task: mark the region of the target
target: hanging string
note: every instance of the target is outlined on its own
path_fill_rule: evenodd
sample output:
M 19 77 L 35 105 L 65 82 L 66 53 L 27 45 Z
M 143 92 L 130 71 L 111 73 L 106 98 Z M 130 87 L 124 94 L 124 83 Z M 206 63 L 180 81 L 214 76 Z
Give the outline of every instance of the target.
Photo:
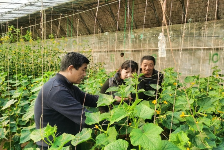
M 132 10 L 131 23 L 131 38 L 132 40 L 133 31 L 134 17 L 134 0 L 132 2 Z
M 41 8 L 41 23 L 40 21 L 41 27 L 41 37 L 42 43 L 41 41 L 42 45 L 41 43 L 42 47 L 41 45 L 42 51 L 41 49 L 42 57 L 42 83 L 43 81 L 43 62 L 44 64 L 43 59 L 43 53 L 44 47 L 42 46 L 44 46 L 43 42 L 44 36 L 43 38 L 44 34 L 44 30 L 43 26 L 44 20 L 44 16 L 43 12 L 44 14 L 43 7 L 43 0 L 41 0 L 42 7 Z M 43 125 L 44 116 L 43 115 L 43 100 L 44 102 L 43 95 L 44 95 L 43 92 L 44 89 L 42 87 L 42 92 L 41 90 L 42 94 L 42 109 L 41 107 L 42 111 L 41 109 L 42 113 L 41 111 L 40 124 L 40 125 L 41 130 L 44 126 Z M 43 139 L 42 141 L 42 150 L 43 148 Z M 43 132 L 39 133 L 42 134 L 43 134 Z M 44 136 L 42 135 L 41 135 L 42 137 Z
M 126 20 L 127 12 L 127 0 L 125 0 L 125 15 L 124 28 L 124 38 L 123 47 L 124 51 L 125 49 L 126 35 L 126 22 L 127 18 Z

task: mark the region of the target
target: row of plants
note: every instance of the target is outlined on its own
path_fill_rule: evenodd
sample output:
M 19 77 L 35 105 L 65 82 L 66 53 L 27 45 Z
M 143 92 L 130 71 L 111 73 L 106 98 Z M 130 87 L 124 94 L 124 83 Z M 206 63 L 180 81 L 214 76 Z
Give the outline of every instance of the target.
M 0 143 L 2 143 L 4 149 L 11 150 L 19 150 L 23 148 L 35 148 L 36 144 L 30 139 L 30 134 L 35 128 L 34 120 L 33 118 L 34 102 L 39 91 L 44 83 L 57 72 L 60 70 L 60 63 L 61 57 L 65 52 L 59 41 L 52 36 L 48 40 L 44 41 L 38 38 L 35 41 L 32 37 L 32 33 L 28 30 L 25 35 L 21 35 L 20 30 L 16 29 L 12 26 L 10 26 L 6 35 L 2 36 L 0 40 L 0 84 L 1 82 L 0 92 Z M 83 50 L 82 52 L 92 61 L 91 50 Z M 102 68 L 102 64 L 97 64 L 93 66 L 97 68 L 89 69 L 89 76 L 91 75 L 91 71 Z M 102 72 L 106 71 L 102 69 Z M 100 88 L 100 82 L 98 86 Z
M 0 35 L 0 66 L 2 66 L 4 71 L 7 72 L 10 76 L 16 74 L 24 74 L 36 76 L 40 76 L 43 72 L 52 71 L 58 71 L 60 68 L 60 62 L 61 56 L 66 53 L 66 47 L 68 42 L 68 38 L 55 39 L 53 35 L 49 35 L 49 38 L 46 40 L 40 39 L 42 38 L 33 39 L 32 32 L 28 29 L 25 35 L 22 35 L 20 29 L 17 29 L 12 26 L 8 26 L 8 32 L 4 35 Z M 82 43 L 77 43 L 77 41 L 73 39 L 71 44 L 69 48 L 74 47 L 78 47 L 81 52 L 86 55 L 91 59 L 91 49 L 87 46 L 86 41 L 82 41 Z
M 173 68 L 168 68 L 164 70 L 165 77 L 162 86 L 163 90 L 159 99 L 152 101 L 145 101 L 138 98 L 138 92 L 144 92 L 144 90 L 137 90 L 138 79 L 139 75 L 134 75 L 134 78 L 126 80 L 127 85 L 122 85 L 119 87 L 112 87 L 107 91 L 117 91 L 117 95 L 123 99 L 128 97 L 132 93 L 136 93 L 136 99 L 128 105 L 126 102 L 122 101 L 119 105 L 113 105 L 113 101 L 115 101 L 111 95 L 100 95 L 98 106 L 107 106 L 112 105 L 114 107 L 107 113 L 100 113 L 99 111 L 94 113 L 86 113 L 86 123 L 90 125 L 95 125 L 95 127 L 91 129 L 85 129 L 76 135 L 63 134 L 61 137 L 56 137 L 52 143 L 50 149 L 62 149 L 62 146 L 69 141 L 75 146 L 86 141 L 92 143 L 91 150 L 98 149 L 112 150 L 116 149 L 123 150 L 129 149 L 158 150 L 169 149 L 176 150 L 183 149 L 181 150 L 192 149 L 192 150 L 205 149 L 221 150 L 224 146 L 224 119 L 223 115 L 224 111 L 224 91 L 222 83 L 224 81 L 219 73 L 221 71 L 215 66 L 212 76 L 202 78 L 200 75 L 194 76 L 187 76 L 182 82 L 178 80 L 181 74 L 174 71 Z M 54 135 L 56 131 L 56 127 L 47 126 L 44 130 L 36 130 L 31 134 L 34 141 L 37 141 L 45 137 L 38 136 L 40 132 L 46 133 L 45 138 L 50 135 Z M 106 129 L 101 122 L 106 119 L 107 121 Z M 161 88 L 156 85 L 152 85 L 153 88 Z M 151 92 L 147 92 L 148 94 L 152 94 Z
M 224 144 L 223 120 L 224 106 L 224 90 L 222 84 L 223 80 L 219 73 L 220 70 L 215 67 L 212 76 L 203 78 L 199 76 L 188 76 L 182 81 L 178 80 L 181 74 L 176 72 L 171 68 L 164 69 L 164 80 L 162 84 L 163 91 L 158 99 L 153 101 L 145 101 L 138 98 L 138 93 L 145 90 L 137 90 L 138 78 L 138 74 L 134 75 L 134 77 L 127 80 L 125 85 L 108 89 L 110 91 L 117 91 L 117 95 L 123 99 L 127 97 L 132 93 L 136 93 L 136 100 L 128 104 L 123 101 L 118 105 L 113 105 L 114 100 L 112 96 L 101 94 L 98 102 L 98 106 L 113 106 L 109 113 L 101 113 L 97 110 L 93 113 L 87 113 L 86 123 L 90 125 L 96 125 L 91 129 L 84 129 L 79 134 L 75 135 L 64 134 L 58 137 L 55 135 L 57 128 L 48 126 L 42 130 L 35 130 L 33 118 L 33 109 L 34 101 L 43 83 L 55 74 L 55 72 L 47 72 L 39 78 L 33 79 L 33 76 L 22 75 L 20 74 L 15 75 L 9 80 L 6 72 L 1 71 L 1 99 L 0 104 L 1 112 L 0 137 L 2 141 L 6 140 L 4 146 L 7 149 L 13 149 L 20 150 L 22 144 L 26 143 L 26 149 L 35 149 L 35 142 L 51 135 L 55 137 L 53 141 L 46 141 L 52 144 L 50 149 L 66 149 L 62 146 L 71 140 L 74 146 L 84 142 L 90 143 L 90 149 L 151 149 L 211 149 L 218 150 L 223 148 Z M 98 73 L 92 73 L 97 71 L 89 70 L 87 77 L 83 84 L 79 85 L 82 89 L 89 90 L 89 93 L 99 94 L 99 90 L 103 83 L 108 77 L 108 76 L 100 64 Z M 107 119 L 107 126 L 102 126 L 102 121 Z M 151 86 L 157 88 L 156 84 Z M 149 91 L 148 94 L 153 94 Z
M 4 143 L 4 148 L 8 150 L 21 150 L 24 144 L 26 146 L 23 148 L 35 148 L 36 144 L 31 140 L 30 136 L 31 132 L 35 129 L 34 118 L 34 103 L 38 93 L 40 90 L 43 84 L 56 74 L 56 72 L 43 72 L 42 76 L 36 77 L 30 75 L 16 74 L 12 76 L 8 76 L 8 73 L 3 71 L 5 69 L 1 67 L 0 80 L 1 85 L 0 90 L 0 142 Z M 105 76 L 105 78 L 101 78 L 98 83 L 95 83 L 91 90 L 99 91 L 100 87 L 107 77 Z M 103 75 L 106 75 L 105 69 L 101 68 L 98 72 L 97 76 Z M 92 72 L 91 72 L 89 68 L 87 76 L 93 76 Z M 103 65 L 95 65 L 99 68 Z M 94 83 L 92 83 L 86 83 L 90 85 Z M 87 79 L 83 82 L 88 82 Z M 82 85 L 79 86 L 82 88 Z

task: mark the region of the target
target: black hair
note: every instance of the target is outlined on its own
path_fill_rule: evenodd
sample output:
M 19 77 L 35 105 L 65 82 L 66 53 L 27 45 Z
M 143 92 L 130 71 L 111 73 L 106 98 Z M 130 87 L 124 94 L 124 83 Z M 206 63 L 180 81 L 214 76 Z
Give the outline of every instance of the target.
M 62 58 L 61 62 L 60 71 L 65 71 L 70 65 L 74 65 L 73 66 L 77 71 L 84 63 L 89 64 L 89 61 L 87 57 L 79 53 L 75 52 L 70 52 L 68 53 Z
M 123 69 L 128 70 L 126 69 L 131 68 L 131 72 L 137 72 L 138 70 L 138 65 L 135 61 L 131 60 L 127 60 L 124 62 L 123 63 L 120 68 L 118 72 L 119 72 Z
M 143 56 L 141 59 L 141 63 L 145 60 L 152 60 L 154 62 L 154 66 L 156 63 L 155 58 L 153 56 L 147 55 L 148 56 Z

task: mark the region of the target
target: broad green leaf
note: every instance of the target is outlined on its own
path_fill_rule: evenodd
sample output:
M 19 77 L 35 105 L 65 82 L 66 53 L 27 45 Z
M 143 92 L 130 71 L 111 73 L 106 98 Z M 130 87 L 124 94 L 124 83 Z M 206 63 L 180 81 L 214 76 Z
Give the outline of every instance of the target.
M 100 114 L 100 121 L 104 120 L 110 117 L 110 113 L 104 113 Z
M 32 118 L 34 114 L 34 104 L 31 104 L 31 105 L 26 112 L 22 117 L 23 122 L 24 121 L 28 121 L 31 117 Z
M 99 123 L 100 119 L 100 112 L 92 113 L 87 112 L 85 113 L 86 117 L 85 123 L 89 125 L 90 125 L 94 124 Z
M 197 122 L 196 124 L 195 120 L 196 121 L 192 116 L 188 116 L 187 118 L 186 116 L 186 123 L 196 131 L 202 131 L 203 127 L 203 123 L 201 122 Z
M 23 92 L 24 91 L 20 88 L 18 88 L 13 94 L 12 98 L 16 98 L 20 97 Z
M 106 93 L 116 91 L 120 90 L 119 89 L 119 88 L 115 86 L 113 86 L 109 88 L 106 90 Z
M 174 144 L 173 143 L 166 140 L 162 140 L 161 145 L 159 149 L 160 150 L 182 150 L 179 148 Z
M 75 146 L 90 139 L 91 137 L 92 129 L 89 129 L 85 128 L 79 133 L 77 133 L 71 143 L 74 147 Z
M 43 87 L 39 85 L 37 87 L 33 87 L 31 90 L 31 92 L 41 91 L 39 90 Z
M 39 141 L 43 138 L 42 137 L 44 138 L 44 129 L 38 129 L 33 131 L 32 131 L 30 135 L 30 139 L 31 139 L 35 142 Z
M 109 143 L 107 137 L 108 136 L 104 133 L 99 134 L 96 138 L 96 145 L 107 145 Z
M 188 76 L 183 80 L 187 83 L 189 83 L 194 81 L 194 77 L 190 76 Z
M 21 132 L 20 143 L 24 143 L 30 140 L 30 133 L 31 135 L 30 129 L 26 128 L 22 129 Z
M 138 93 L 141 93 L 145 91 L 144 89 L 140 89 L 139 88 Z
M 178 105 L 187 105 L 187 107 L 190 107 L 186 104 L 188 104 L 187 99 L 185 96 L 178 96 L 176 99 L 176 104 L 175 102 L 176 107 Z
M 125 97 L 129 97 L 130 93 L 135 91 L 135 88 L 131 85 L 130 85 L 126 87 L 125 90 Z
M 6 138 L 5 137 L 5 130 L 4 132 L 5 129 L 4 128 L 0 128 L 0 139 Z
M 161 138 L 160 134 L 163 130 L 163 129 L 156 125 L 151 123 L 147 123 L 143 126 L 142 130 L 140 129 L 133 129 L 130 134 L 131 143 L 135 146 L 141 145 L 140 146 L 146 149 L 155 150 L 157 150 L 161 143 Z
M 207 135 L 203 132 L 199 133 L 198 135 L 196 135 L 194 139 L 196 143 L 196 147 L 200 148 L 201 149 L 205 149 L 208 145 L 206 141 L 203 139 L 207 138 Z
M 183 147 L 189 140 L 189 138 L 188 138 L 186 133 L 182 131 L 181 131 L 177 133 L 171 133 L 170 135 L 170 139 L 169 140 L 179 147 Z
M 116 127 L 110 127 L 107 132 L 107 134 L 105 133 L 99 134 L 96 138 L 96 145 L 106 145 L 112 142 L 116 141 L 117 132 L 115 128 Z
M 158 90 L 162 87 L 161 86 L 156 84 L 150 84 L 150 85 L 153 89 Z
M 204 117 L 203 118 L 199 118 L 198 121 L 199 122 L 203 123 L 208 126 L 210 126 L 211 122 L 212 121 L 208 118 Z
M 34 125 L 22 128 L 20 138 L 20 144 L 24 143 L 30 140 L 31 139 L 30 136 L 31 132 L 35 129 L 35 123 Z M 13 141 L 15 141 L 14 139 Z
M 17 101 L 18 100 L 11 99 L 13 100 L 10 100 L 6 103 L 2 109 L 3 110 L 9 107 Z
M 51 150 L 58 149 L 56 150 L 62 149 L 64 145 L 74 139 L 76 137 L 74 135 L 63 133 L 63 134 L 57 137 L 56 138 L 54 142 L 50 148 L 49 150 Z
M 111 95 L 103 94 L 99 94 L 99 98 L 97 102 L 97 107 L 102 106 L 107 106 L 114 102 L 116 100 L 112 98 L 114 97 Z
M 198 104 L 200 107 L 199 112 L 205 113 L 204 112 L 208 113 L 213 112 L 215 111 L 215 107 L 214 107 L 213 103 L 215 100 L 209 97 L 205 97 L 205 98 L 198 100 Z
M 147 90 L 149 91 L 144 91 L 143 93 L 148 96 L 153 96 L 151 97 L 155 96 L 155 91 L 151 90 Z
M 110 118 L 107 119 L 110 121 L 110 124 L 114 124 L 113 123 L 118 121 L 122 119 L 128 115 L 124 108 L 120 107 L 116 108 L 114 108 L 114 109 L 110 111 L 110 115 L 111 114 Z
M 115 128 L 116 127 L 110 127 L 107 132 L 108 137 L 108 141 L 111 142 L 112 142 L 116 140 L 117 132 Z
M 145 119 L 151 119 L 151 118 L 154 114 L 155 111 L 148 106 L 145 105 L 141 103 L 142 104 L 137 105 L 134 109 L 134 115 L 137 117 Z
M 120 139 L 118 140 L 117 140 L 107 145 L 104 149 L 105 150 L 127 150 L 128 146 L 128 142 L 124 140 Z
M 50 136 L 55 136 L 55 134 L 57 130 L 57 126 L 55 126 L 53 127 L 48 124 L 47 125 L 46 127 L 41 129 L 37 129 L 31 132 L 30 137 L 34 142 L 40 141 L 40 140 Z

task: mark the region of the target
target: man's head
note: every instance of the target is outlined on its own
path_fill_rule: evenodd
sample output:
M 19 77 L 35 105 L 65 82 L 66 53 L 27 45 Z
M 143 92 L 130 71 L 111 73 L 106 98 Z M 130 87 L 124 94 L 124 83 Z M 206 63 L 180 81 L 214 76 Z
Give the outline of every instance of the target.
M 69 81 L 76 84 L 80 83 L 83 78 L 85 77 L 86 73 L 87 65 L 89 64 L 89 60 L 83 55 L 79 53 L 73 52 L 69 52 L 62 58 L 60 70 L 60 74 L 64 75 Z
M 149 77 L 152 76 L 153 71 L 155 64 L 155 58 L 153 56 L 149 56 L 149 55 L 147 56 L 143 56 L 141 60 L 141 73 L 143 73 L 145 77 Z

